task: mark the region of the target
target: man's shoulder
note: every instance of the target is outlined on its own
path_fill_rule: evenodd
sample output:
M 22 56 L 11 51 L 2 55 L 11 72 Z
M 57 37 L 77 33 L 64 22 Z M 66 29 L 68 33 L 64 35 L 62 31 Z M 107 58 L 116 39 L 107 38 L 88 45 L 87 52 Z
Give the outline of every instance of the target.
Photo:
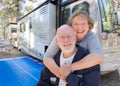
M 62 52 L 60 48 L 59 50 L 54 57 L 55 60 L 57 58 L 55 57 L 60 57 L 61 52 Z

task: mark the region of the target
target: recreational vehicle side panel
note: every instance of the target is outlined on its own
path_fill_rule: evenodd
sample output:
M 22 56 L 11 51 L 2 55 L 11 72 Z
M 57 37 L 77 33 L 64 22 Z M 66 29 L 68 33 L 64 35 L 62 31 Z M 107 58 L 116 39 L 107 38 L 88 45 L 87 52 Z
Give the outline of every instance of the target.
M 26 16 L 20 20 L 19 19 L 19 23 L 20 27 L 23 27 L 23 30 L 25 26 L 25 30 L 24 32 L 20 32 L 19 36 L 20 40 L 20 45 L 21 49 L 25 50 L 23 51 L 37 58 L 42 60 L 44 54 L 47 48 L 55 35 L 56 29 L 56 6 L 50 3 L 48 3 L 40 7 Z M 24 39 L 24 44 L 23 42 Z M 22 39 L 22 43 L 21 41 Z

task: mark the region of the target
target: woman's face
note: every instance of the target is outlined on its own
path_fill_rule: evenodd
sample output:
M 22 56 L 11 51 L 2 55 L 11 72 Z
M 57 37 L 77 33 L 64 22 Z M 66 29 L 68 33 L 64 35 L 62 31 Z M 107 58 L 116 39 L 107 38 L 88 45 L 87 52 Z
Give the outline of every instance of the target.
M 72 23 L 72 28 L 75 30 L 77 38 L 77 41 L 80 41 L 85 37 L 89 30 L 89 27 L 87 18 L 84 18 L 80 16 L 77 16 L 73 18 Z

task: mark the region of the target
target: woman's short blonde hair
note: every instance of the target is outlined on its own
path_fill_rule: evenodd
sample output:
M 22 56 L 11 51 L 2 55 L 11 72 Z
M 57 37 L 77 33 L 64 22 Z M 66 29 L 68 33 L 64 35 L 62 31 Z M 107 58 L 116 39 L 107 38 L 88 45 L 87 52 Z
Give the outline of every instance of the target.
M 69 18 L 68 21 L 68 25 L 72 26 L 73 19 L 77 16 L 80 16 L 87 19 L 88 21 L 89 29 L 92 29 L 94 26 L 94 22 L 92 18 L 90 17 L 89 16 L 87 12 L 85 11 L 79 11 L 81 10 L 77 11 L 79 10 L 75 11 Z

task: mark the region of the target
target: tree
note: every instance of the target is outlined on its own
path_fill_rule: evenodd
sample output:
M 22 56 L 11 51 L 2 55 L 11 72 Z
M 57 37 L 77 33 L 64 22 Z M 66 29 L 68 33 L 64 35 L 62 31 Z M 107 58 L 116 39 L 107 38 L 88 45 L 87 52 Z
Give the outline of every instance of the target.
M 2 27 L 0 29 L 4 30 L 2 31 L 4 36 L 5 39 L 6 37 L 5 36 L 6 32 L 5 29 L 7 25 L 11 22 L 14 22 L 14 24 L 19 16 L 19 9 L 18 11 L 19 7 L 19 0 L 0 0 L 0 16 L 1 22 L 0 20 L 1 23 L 0 24 Z
M 18 11 L 19 7 L 19 0 L 0 0 L 1 5 L 0 16 L 3 17 L 4 16 L 6 21 L 7 19 L 9 23 L 10 21 L 11 23 L 11 19 L 15 19 L 16 17 L 16 20 L 18 16 L 19 18 L 19 9 Z M 14 20 L 14 22 L 15 22 L 15 21 Z

